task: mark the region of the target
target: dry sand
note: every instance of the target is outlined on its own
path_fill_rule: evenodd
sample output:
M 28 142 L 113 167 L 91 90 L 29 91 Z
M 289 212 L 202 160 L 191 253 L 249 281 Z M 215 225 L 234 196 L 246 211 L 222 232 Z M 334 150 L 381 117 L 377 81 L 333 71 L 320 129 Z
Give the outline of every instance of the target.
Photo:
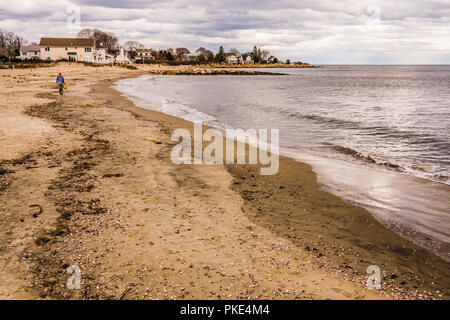
M 176 166 L 170 160 L 172 129 L 182 127 L 191 129 L 191 123 L 156 112 L 137 108 L 109 87 L 118 77 L 132 77 L 154 70 L 158 66 L 141 66 L 136 70 L 114 67 L 89 67 L 77 64 L 61 64 L 55 67 L 26 70 L 0 70 L 0 229 L 0 298 L 5 299 L 121 299 L 365 299 L 447 297 L 449 271 L 447 263 L 382 227 L 363 209 L 355 207 L 320 189 L 310 166 L 285 158 L 281 159 L 279 176 L 260 177 L 255 166 L 188 165 Z M 382 291 L 364 289 L 365 269 L 369 264 L 378 264 L 383 272 Z M 72 264 L 81 268 L 82 282 L 80 290 L 67 290 L 65 269 Z M 64 96 L 59 96 L 54 81 L 58 71 L 63 72 L 69 87 Z

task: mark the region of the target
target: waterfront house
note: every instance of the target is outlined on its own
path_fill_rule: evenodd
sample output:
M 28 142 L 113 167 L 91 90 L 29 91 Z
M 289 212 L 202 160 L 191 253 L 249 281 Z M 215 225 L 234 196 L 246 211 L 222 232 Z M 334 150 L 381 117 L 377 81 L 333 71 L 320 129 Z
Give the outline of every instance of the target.
M 235 64 L 239 63 L 239 58 L 237 54 L 233 53 L 225 53 L 226 61 L 229 64 Z
M 252 57 L 251 54 L 244 54 L 243 53 L 242 58 L 240 63 L 245 64 L 253 64 L 254 62 Z
M 100 45 L 99 47 L 95 47 L 94 52 L 94 62 L 97 63 L 102 64 L 113 63 L 114 61 L 114 56 L 107 53 L 107 48 Z
M 39 46 L 40 46 L 40 54 L 42 60 L 65 60 L 74 61 L 91 62 L 95 62 L 94 53 L 95 47 L 95 43 L 94 39 L 70 38 L 41 38 Z
M 152 49 L 136 49 L 135 62 L 137 63 L 145 61 L 155 60 L 155 58 L 152 54 Z
M 30 45 L 26 46 L 21 46 L 20 49 L 20 54 L 17 58 L 24 60 L 35 59 L 39 60 L 41 55 L 40 50 L 40 46 L 36 45 Z

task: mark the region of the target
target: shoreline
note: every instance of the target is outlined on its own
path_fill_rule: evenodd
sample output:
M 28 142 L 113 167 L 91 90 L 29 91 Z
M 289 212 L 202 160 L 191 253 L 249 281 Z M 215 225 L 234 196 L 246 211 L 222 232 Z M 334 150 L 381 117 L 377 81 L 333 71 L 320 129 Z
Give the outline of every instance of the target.
M 241 75 L 239 76 L 248 75 L 287 75 L 282 73 L 267 72 L 251 70 L 235 70 L 232 68 L 227 68 L 225 67 L 220 69 L 213 69 L 193 68 L 189 68 L 177 70 L 159 70 L 149 73 L 157 75 L 204 75 L 202 76 L 209 75 Z
M 450 190 L 446 191 L 445 186 L 431 181 L 419 179 L 412 175 L 407 175 L 395 170 L 387 170 L 369 165 L 365 166 L 357 162 L 346 162 L 340 159 L 321 157 L 306 153 L 303 154 L 282 146 L 280 154 L 292 159 L 312 165 L 323 188 L 353 204 L 365 208 L 383 225 L 401 236 L 441 257 L 449 263 L 448 244 L 445 227 L 448 220 L 445 216 L 447 210 L 444 194 Z M 182 112 L 172 108 L 163 111 L 162 106 L 154 96 L 150 95 L 155 106 L 145 100 L 147 94 L 145 84 L 148 79 L 144 76 L 136 80 L 117 81 L 114 87 L 138 106 L 145 109 L 162 111 L 173 116 L 185 119 L 203 119 L 211 126 L 215 126 L 224 132 L 226 125 L 217 120 L 208 120 L 209 114 L 203 114 L 206 106 L 199 106 L 194 111 L 191 107 L 181 108 Z M 175 90 L 177 86 L 178 80 L 168 77 L 162 77 L 159 81 L 160 85 L 152 88 L 159 88 L 163 82 Z M 154 89 L 160 99 L 166 100 L 166 96 L 158 94 L 158 89 Z M 182 100 L 178 99 L 176 105 L 185 105 Z M 426 199 L 421 196 L 425 194 L 429 194 Z M 192 84 L 201 83 L 205 80 L 201 80 Z M 186 99 L 190 100 L 189 95 L 184 95 Z M 191 117 L 199 112 L 198 117 Z M 185 78 L 179 80 L 183 84 Z M 232 121 L 227 125 L 234 125 Z M 154 90 L 149 87 L 150 93 Z M 150 84 L 155 84 L 153 79 Z
M 440 269 L 449 271 L 450 267 L 447 262 L 428 249 L 415 244 L 408 239 L 382 225 L 368 210 L 344 200 L 337 195 L 323 189 L 319 184 L 317 174 L 312 171 L 312 166 L 288 156 L 280 156 L 280 171 L 276 176 L 259 176 L 260 165 L 246 165 L 241 168 L 235 165 L 225 165 L 234 178 L 232 189 L 240 193 L 245 202 L 244 207 L 251 212 L 247 214 L 255 223 L 259 223 L 264 227 L 290 239 L 299 238 L 298 246 L 302 246 L 317 253 L 320 258 L 324 256 L 322 250 L 334 255 L 339 255 L 337 248 L 352 245 L 354 241 L 360 242 L 361 247 L 357 255 L 362 258 L 367 266 L 359 264 L 363 261 L 357 261 L 353 258 L 331 257 L 325 262 L 317 258 L 318 265 L 338 273 L 344 269 L 351 270 L 350 274 L 363 282 L 366 274 L 364 268 L 372 264 L 386 266 L 384 280 L 391 283 L 388 285 L 414 289 L 419 287 L 421 280 L 417 281 L 412 278 L 422 270 L 421 263 L 432 264 L 439 260 Z M 310 210 L 316 207 L 320 208 L 317 213 L 321 214 L 320 220 L 325 224 L 335 223 L 344 230 L 346 223 L 354 223 L 353 219 L 359 219 L 361 225 L 342 234 L 348 238 L 343 242 L 340 235 L 316 246 L 310 242 L 302 240 L 304 232 L 301 224 L 294 220 L 304 221 L 304 214 L 300 214 L 296 217 L 292 215 L 292 206 Z M 306 204 L 296 198 L 299 194 L 297 189 L 295 179 L 299 176 L 309 176 L 305 181 L 309 184 L 308 188 L 321 193 L 317 196 L 307 195 L 314 198 Z M 269 194 L 273 197 L 271 190 L 276 190 L 283 184 L 279 197 L 290 202 L 287 206 L 281 203 L 260 205 L 265 199 L 265 195 Z M 280 206 L 282 211 L 287 213 L 288 219 L 281 214 L 269 218 L 265 220 L 260 217 L 263 211 L 272 213 L 280 210 Z M 156 111 L 136 106 L 125 96 L 136 108 L 164 115 L 168 117 L 187 122 L 192 126 L 192 122 Z M 315 238 L 322 231 L 322 224 L 319 228 L 307 232 L 309 239 Z M 405 266 L 404 262 L 411 256 L 417 256 L 413 266 Z M 281 171 L 283 164 L 290 167 L 281 179 L 277 178 Z M 258 180 L 269 180 L 264 189 L 254 184 Z M 332 214 L 320 212 L 325 206 L 328 210 L 334 206 L 337 210 Z M 371 230 L 366 232 L 358 232 L 366 224 L 370 226 Z M 396 262 L 389 261 L 393 252 L 403 257 L 396 257 Z M 439 273 L 431 274 L 427 276 L 429 283 Z M 348 211 L 357 217 L 346 218 Z M 282 181 L 289 181 L 290 187 L 284 186 Z M 392 250 L 386 257 L 382 258 L 388 250 Z M 203 124 L 204 130 L 211 127 Z M 292 224 L 296 230 L 291 232 Z M 402 265 L 399 270 L 395 264 Z M 448 276 L 445 283 L 450 284 Z M 283 193 L 290 194 L 284 198 Z M 316 202 L 324 204 L 316 206 Z M 265 210 L 261 210 L 262 206 L 266 206 Z M 438 287 L 434 287 L 437 291 L 441 291 Z M 343 222 L 339 219 L 348 219 Z M 335 265 L 341 266 L 340 270 Z M 275 227 L 279 223 L 280 228 Z M 400 277 L 398 273 L 404 273 Z M 312 224 L 311 218 L 308 222 Z
M 358 277 L 360 282 L 364 281 L 366 273 L 364 268 L 372 264 L 385 266 L 385 281 L 391 282 L 389 285 L 410 288 L 418 287 L 420 282 L 412 279 L 411 275 L 420 273 L 422 262 L 432 265 L 438 261 L 441 268 L 449 270 L 448 263 L 430 251 L 415 244 L 388 229 L 375 219 L 369 211 L 356 205 L 351 204 L 337 196 L 321 189 L 317 180 L 317 175 L 312 170 L 312 166 L 289 157 L 280 156 L 280 172 L 274 176 L 259 176 L 259 165 L 235 166 L 226 164 L 227 170 L 234 176 L 233 189 L 240 193 L 245 202 L 244 207 L 247 214 L 253 221 L 274 232 L 279 235 L 292 239 L 300 238 L 297 245 L 307 247 L 322 258 L 325 251 L 332 255 L 338 254 L 336 248 L 351 245 L 356 241 L 361 243 L 361 247 L 357 254 L 361 258 L 367 259 L 361 264 L 353 258 L 332 256 L 327 262 L 320 261 L 326 259 L 317 259 L 318 265 L 340 273 L 337 265 L 344 269 L 351 270 L 351 277 Z M 354 230 L 348 230 L 342 235 L 348 238 L 343 241 L 341 234 L 317 246 L 307 241 L 302 241 L 305 233 L 300 222 L 305 220 L 305 214 L 292 215 L 292 206 L 308 210 L 319 208 L 315 213 L 321 213 L 320 221 L 325 224 L 330 224 L 332 220 L 341 228 L 345 228 L 346 223 L 355 223 L 353 219 L 359 219 L 359 226 L 353 226 Z M 320 192 L 320 195 L 309 194 L 312 199 L 306 203 L 297 200 L 298 193 L 295 178 L 303 179 L 308 185 L 307 189 L 314 189 L 313 193 Z M 267 194 L 274 196 L 272 189 L 276 194 L 282 184 L 283 190 L 277 194 L 284 201 L 288 201 L 288 206 L 279 202 L 275 204 L 261 204 L 265 199 Z M 138 107 L 133 104 L 135 108 L 163 115 L 181 121 L 184 128 L 187 121 L 192 128 L 192 122 L 151 110 Z M 272 213 L 281 210 L 290 218 L 286 218 L 282 213 L 264 220 L 260 215 L 264 211 Z M 309 239 L 315 238 L 322 230 L 322 225 L 315 229 L 307 232 Z M 410 255 L 418 256 L 412 266 L 405 267 L 404 263 Z M 396 262 L 388 261 L 393 258 L 389 255 L 381 259 L 388 250 L 392 250 L 390 254 L 402 252 L 400 257 L 395 257 Z M 331 206 L 337 208 L 333 214 L 321 212 L 325 206 L 328 210 Z M 357 232 L 366 224 L 370 226 L 371 230 L 367 232 Z M 281 178 L 276 177 L 282 172 L 282 166 L 290 167 Z M 440 273 L 428 274 L 429 281 L 434 277 Z M 348 211 L 357 216 L 347 218 Z M 267 182 L 258 185 L 257 180 L 266 180 Z M 313 226 L 313 221 L 309 218 L 309 227 Z M 377 243 L 378 238 L 383 238 L 381 242 Z M 296 230 L 291 232 L 292 224 Z M 402 265 L 399 270 L 395 264 Z M 210 127 L 204 125 L 204 130 Z M 338 220 L 348 218 L 343 222 Z M 448 277 L 445 283 L 450 283 Z M 285 180 L 288 186 L 283 185 Z M 440 288 L 434 287 L 438 292 Z M 278 224 L 280 228 L 274 227 Z
M 369 264 L 381 264 L 382 272 L 386 271 L 382 293 L 395 298 L 426 298 L 429 291 L 434 298 L 448 298 L 448 264 L 428 251 L 414 245 L 378 224 L 366 210 L 351 205 L 320 189 L 310 166 L 285 157 L 280 157 L 280 175 L 263 177 L 255 174 L 257 166 L 189 166 L 175 166 L 170 163 L 170 135 L 174 127 L 192 128 L 192 123 L 154 111 L 139 108 L 110 86 L 120 77 L 140 76 L 148 71 L 143 69 L 97 82 L 80 80 L 83 90 L 75 88 L 60 100 L 50 89 L 45 101 L 54 105 L 39 104 L 28 111 L 32 118 L 56 124 L 46 130 L 53 143 L 45 142 L 46 151 L 36 153 L 14 166 L 13 181 L 5 190 L 35 190 L 36 202 L 46 201 L 41 215 L 34 221 L 51 222 L 63 217 L 56 229 L 44 230 L 36 249 L 27 244 L 26 256 L 33 270 L 41 270 L 32 277 L 36 288 L 29 291 L 43 298 L 118 298 L 124 292 L 129 292 L 127 298 L 213 298 L 260 298 L 302 299 L 383 298 L 379 293 L 363 289 L 360 284 L 366 278 L 365 267 Z M 83 272 L 90 276 L 84 280 L 89 287 L 83 292 L 65 292 L 58 284 L 65 279 L 61 267 L 74 262 L 81 263 Z M 48 181 L 36 187 L 25 181 L 30 172 L 43 177 L 51 173 Z M 13 193 L 2 200 L 10 206 L 17 204 Z M 151 276 L 140 272 L 144 264 Z M 287 286 L 289 293 L 281 293 L 278 289 Z M 404 281 L 404 291 L 394 288 Z M 162 143 L 158 144 L 148 141 L 147 136 Z M 126 290 L 137 278 L 140 282 Z M 45 257 L 46 265 L 38 262 Z M 82 189 L 74 193 L 73 186 Z M 52 162 L 62 164 L 54 168 Z M 200 245 L 204 252 L 196 252 Z M 194 285 L 189 279 L 197 279 Z M 3 163 L 8 168 L 13 164 Z M 93 70 L 86 67 L 79 70 Z

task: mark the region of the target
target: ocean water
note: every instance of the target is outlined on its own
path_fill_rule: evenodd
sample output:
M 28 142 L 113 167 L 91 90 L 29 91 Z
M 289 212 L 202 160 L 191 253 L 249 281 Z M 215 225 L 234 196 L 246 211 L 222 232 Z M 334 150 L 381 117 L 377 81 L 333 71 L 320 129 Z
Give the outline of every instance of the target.
M 158 76 L 148 75 L 133 79 L 125 79 L 116 83 L 116 88 L 140 107 L 156 110 L 192 121 L 199 121 L 220 128 L 280 128 L 280 147 L 281 153 L 312 164 L 323 186 L 333 192 L 369 209 L 377 219 L 388 227 L 450 261 L 450 66 L 325 66 L 317 69 L 276 69 L 272 71 L 287 74 L 279 76 Z

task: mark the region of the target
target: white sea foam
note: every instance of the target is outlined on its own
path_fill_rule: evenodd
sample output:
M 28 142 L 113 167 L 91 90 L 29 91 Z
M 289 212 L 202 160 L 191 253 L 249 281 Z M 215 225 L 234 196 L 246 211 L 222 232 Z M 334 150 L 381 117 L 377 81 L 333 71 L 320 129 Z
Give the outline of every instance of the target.
M 193 122 L 201 122 L 207 124 L 213 123 L 218 120 L 214 117 L 205 113 L 183 104 L 168 100 L 169 99 L 161 99 L 161 106 L 157 110 L 167 114 L 187 120 Z
M 161 98 L 159 94 L 146 89 L 148 85 L 155 85 L 156 76 L 144 76 L 136 79 L 127 79 L 117 82 L 114 87 L 116 89 L 129 99 L 136 105 L 142 108 L 158 111 L 173 116 L 178 117 L 191 122 L 201 122 L 208 125 L 215 126 L 219 128 L 226 128 L 226 126 L 218 122 L 215 117 L 180 102 L 166 98 Z

